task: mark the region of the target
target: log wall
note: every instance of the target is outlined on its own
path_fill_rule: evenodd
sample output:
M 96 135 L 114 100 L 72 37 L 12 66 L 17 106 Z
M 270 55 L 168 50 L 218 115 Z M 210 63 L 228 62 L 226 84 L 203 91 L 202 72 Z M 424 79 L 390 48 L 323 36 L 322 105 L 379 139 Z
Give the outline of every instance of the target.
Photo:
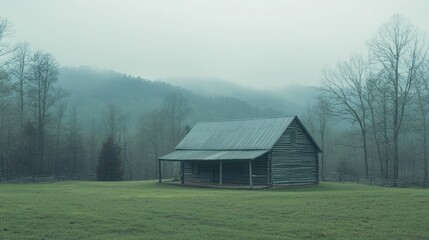
M 272 184 L 318 184 L 318 151 L 299 123 L 295 119 L 274 146 L 271 152 L 271 180 Z
M 185 177 L 184 175 L 185 182 L 219 183 L 219 161 L 184 161 L 184 169 Z M 223 160 L 223 184 L 238 184 L 249 185 L 249 166 L 248 161 L 241 161 Z M 267 153 L 259 158 L 252 161 L 252 167 L 253 185 L 267 185 L 268 181 L 268 176 L 267 172 L 268 168 Z

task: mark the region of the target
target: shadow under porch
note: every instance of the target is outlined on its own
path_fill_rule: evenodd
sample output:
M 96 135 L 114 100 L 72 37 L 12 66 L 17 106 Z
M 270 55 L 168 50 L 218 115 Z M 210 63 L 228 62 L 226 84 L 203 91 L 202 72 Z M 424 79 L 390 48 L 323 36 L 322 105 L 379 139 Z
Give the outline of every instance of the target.
M 268 162 L 266 157 L 262 157 L 252 160 L 185 160 L 179 161 L 181 166 L 180 169 L 180 183 L 185 185 L 207 187 L 241 188 L 251 188 L 255 186 L 270 186 L 269 181 L 269 169 Z M 161 165 L 161 160 L 159 164 Z

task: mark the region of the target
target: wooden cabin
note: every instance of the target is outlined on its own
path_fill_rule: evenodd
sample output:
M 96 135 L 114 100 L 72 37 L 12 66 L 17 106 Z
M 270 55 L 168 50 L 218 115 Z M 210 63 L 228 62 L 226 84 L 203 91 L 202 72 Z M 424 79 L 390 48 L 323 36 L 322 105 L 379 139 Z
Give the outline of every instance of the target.
M 317 144 L 297 116 L 289 117 L 265 118 L 242 120 L 207 122 L 197 123 L 177 146 L 173 152 L 159 158 L 159 179 L 161 183 L 161 161 L 179 161 L 181 166 L 181 183 L 212 184 L 233 184 L 251 186 L 257 185 L 262 186 L 301 184 L 319 184 L 319 166 L 318 155 L 321 151 Z

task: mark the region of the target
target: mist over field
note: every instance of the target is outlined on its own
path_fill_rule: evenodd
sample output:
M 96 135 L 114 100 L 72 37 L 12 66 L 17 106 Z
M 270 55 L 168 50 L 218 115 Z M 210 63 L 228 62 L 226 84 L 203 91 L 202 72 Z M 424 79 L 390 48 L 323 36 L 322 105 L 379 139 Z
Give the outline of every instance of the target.
M 2 177 L 37 175 L 64 175 L 91 178 L 95 176 L 98 152 L 107 134 L 116 135 L 121 146 L 125 179 L 150 179 L 156 176 L 156 158 L 171 151 L 196 122 L 203 121 L 298 115 L 323 149 L 320 176 L 340 174 L 417 182 L 427 180 L 426 139 L 426 124 L 427 40 L 425 36 L 429 28 L 428 16 L 424 10 L 429 7 L 425 1 L 385 1 L 369 2 L 339 1 L 317 2 L 281 1 L 244 3 L 239 1 L 191 2 L 185 4 L 167 1 L 152 2 L 134 1 L 124 4 L 111 0 L 101 4 L 96 1 L 34 2 L 20 1 L 1 1 L 1 113 L 0 144 Z M 177 175 L 177 165 L 166 165 L 171 176 Z M 20 156 L 27 150 L 38 158 Z M 24 146 L 25 139 L 30 140 L 30 148 Z M 156 134 L 158 142 L 151 142 Z
M 100 219 L 116 212 L 101 213 L 76 219 L 71 215 L 99 201 L 102 195 L 84 199 L 85 207 L 68 208 L 56 211 L 42 207 L 22 224 L 12 209 L 22 193 L 34 188 L 38 201 L 70 202 L 74 207 L 80 203 L 57 189 L 67 188 L 81 197 L 100 188 L 123 192 L 127 195 L 112 194 L 106 206 L 114 208 L 115 200 L 127 202 L 123 209 L 130 216 L 139 217 L 129 207 L 144 201 L 133 190 L 146 187 L 145 194 L 163 199 L 145 201 L 170 210 L 147 215 L 161 222 L 186 219 L 193 206 L 186 205 L 185 210 L 173 209 L 166 199 L 182 195 L 181 204 L 194 204 L 202 212 L 207 208 L 214 214 L 221 198 L 202 203 L 195 199 L 210 192 L 189 190 L 189 201 L 172 186 L 156 185 L 153 180 L 169 179 L 167 183 L 209 187 L 255 189 L 270 188 L 262 202 L 250 195 L 248 203 L 263 206 L 264 211 L 288 214 L 293 210 L 269 201 L 271 197 L 281 199 L 293 198 L 293 203 L 302 211 L 313 204 L 312 199 L 325 198 L 319 205 L 334 213 L 317 213 L 317 219 L 307 211 L 298 217 L 299 223 L 290 223 L 277 235 L 267 228 L 262 231 L 272 238 L 290 236 L 283 230 L 292 229 L 294 238 L 325 239 L 350 238 L 399 238 L 422 239 L 428 236 L 428 230 L 412 220 L 412 213 L 427 217 L 427 212 L 419 210 L 418 204 L 427 205 L 426 189 L 429 185 L 429 2 L 422 0 L 362 0 L 300 1 L 296 0 L 142 1 L 94 0 L 58 1 L 0 0 L 0 213 L 7 213 L 7 217 L 0 216 L 0 239 L 22 239 L 29 232 L 42 239 L 67 238 L 48 228 L 35 232 L 28 227 L 42 223 L 35 218 L 51 219 L 64 229 L 69 225 L 78 224 L 67 233 L 82 238 L 97 239 L 98 233 L 90 229 L 81 230 L 83 223 L 93 221 L 98 232 L 106 228 Z M 202 238 L 215 231 L 212 225 L 198 225 L 200 232 L 184 233 L 177 224 L 158 235 L 157 224 L 151 227 L 150 236 L 161 239 Z M 120 227 L 103 237 L 115 239 L 140 236 L 142 225 L 146 228 L 150 221 L 135 221 L 132 227 L 122 217 Z M 232 216 L 215 214 L 226 239 L 254 236 L 248 232 L 237 232 L 224 224 Z M 310 188 L 300 187 L 292 192 L 273 190 L 277 182 L 283 187 L 291 185 L 317 185 Z M 360 230 L 344 225 L 337 229 L 338 220 L 352 216 Z M 347 182 L 393 188 L 380 193 L 370 186 L 336 184 L 327 182 Z M 414 199 L 400 198 L 380 211 L 379 206 L 405 192 Z M 315 219 L 326 224 L 310 231 L 306 218 Z M 239 224 L 244 229 L 256 229 L 262 222 L 244 221 Z M 22 184 L 10 185 L 2 183 L 36 183 L 53 182 L 52 188 Z M 211 219 L 196 213 L 197 219 L 188 219 L 192 226 Z M 240 202 L 238 196 L 219 190 L 225 197 L 232 196 L 230 209 Z M 285 220 L 275 214 L 269 220 L 276 229 Z M 381 225 L 376 222 L 382 212 L 387 212 L 388 220 Z M 412 202 L 399 216 L 393 208 Z M 378 210 L 364 214 L 354 209 L 366 207 Z M 242 208 L 237 215 L 256 217 Z M 395 221 L 401 217 L 401 228 L 395 229 Z M 330 198 L 340 199 L 339 210 Z M 352 196 L 369 196 L 352 199 L 353 206 L 347 204 Z M 147 213 L 150 206 L 136 207 Z M 123 185 L 109 181 L 130 181 Z M 46 200 L 36 193 L 46 192 Z M 336 224 L 332 225 L 324 219 L 330 219 Z M 400 187 L 420 188 L 405 190 Z

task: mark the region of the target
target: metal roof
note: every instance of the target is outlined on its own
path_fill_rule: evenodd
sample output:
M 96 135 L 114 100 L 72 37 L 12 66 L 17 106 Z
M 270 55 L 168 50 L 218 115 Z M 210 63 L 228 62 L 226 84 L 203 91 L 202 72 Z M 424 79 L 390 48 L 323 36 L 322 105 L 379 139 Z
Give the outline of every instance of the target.
M 278 117 L 276 118 L 266 118 L 242 120 L 197 123 L 185 137 L 176 147 L 176 150 L 260 150 L 267 150 L 271 149 L 287 128 L 296 117 Z
M 158 159 L 160 160 L 169 161 L 194 160 L 252 160 L 268 152 L 268 150 L 264 150 L 230 151 L 210 151 L 188 150 L 177 150 Z

